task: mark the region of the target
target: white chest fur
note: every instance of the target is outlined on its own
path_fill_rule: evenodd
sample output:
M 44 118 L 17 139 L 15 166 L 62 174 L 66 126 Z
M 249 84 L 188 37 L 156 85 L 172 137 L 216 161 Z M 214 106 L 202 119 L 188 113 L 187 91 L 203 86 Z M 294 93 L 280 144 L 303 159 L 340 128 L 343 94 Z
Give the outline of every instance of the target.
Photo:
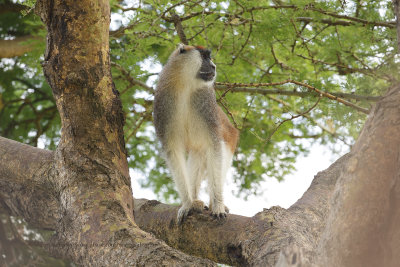
M 211 142 L 211 138 L 210 133 L 205 123 L 196 109 L 193 108 L 191 101 L 193 101 L 194 94 L 197 89 L 191 88 L 186 88 L 176 97 L 178 98 L 176 102 L 177 103 L 175 116 L 174 120 L 176 124 L 174 127 L 174 134 L 177 139 L 176 141 L 183 143 L 186 151 L 192 150 L 197 151 L 205 150 L 209 146 Z

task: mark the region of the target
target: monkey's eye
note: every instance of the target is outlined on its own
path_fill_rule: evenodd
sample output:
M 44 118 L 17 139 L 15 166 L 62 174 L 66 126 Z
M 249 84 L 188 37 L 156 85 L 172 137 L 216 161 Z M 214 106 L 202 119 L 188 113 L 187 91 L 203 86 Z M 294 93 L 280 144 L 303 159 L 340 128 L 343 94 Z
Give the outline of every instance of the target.
M 211 51 L 209 50 L 203 50 L 203 53 L 202 51 L 201 56 L 205 59 L 211 59 Z
M 181 47 L 179 51 L 180 53 L 181 54 L 182 54 L 186 52 L 186 51 L 182 46 L 182 49 Z

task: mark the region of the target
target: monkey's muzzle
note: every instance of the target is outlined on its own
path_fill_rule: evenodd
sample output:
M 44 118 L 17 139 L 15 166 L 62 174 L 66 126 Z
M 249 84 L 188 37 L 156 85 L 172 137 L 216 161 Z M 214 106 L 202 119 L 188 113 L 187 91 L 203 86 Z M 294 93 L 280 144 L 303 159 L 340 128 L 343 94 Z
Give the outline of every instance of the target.
M 200 71 L 199 74 L 199 78 L 203 79 L 205 81 L 210 81 L 214 79 L 215 75 L 215 71 L 205 72 Z

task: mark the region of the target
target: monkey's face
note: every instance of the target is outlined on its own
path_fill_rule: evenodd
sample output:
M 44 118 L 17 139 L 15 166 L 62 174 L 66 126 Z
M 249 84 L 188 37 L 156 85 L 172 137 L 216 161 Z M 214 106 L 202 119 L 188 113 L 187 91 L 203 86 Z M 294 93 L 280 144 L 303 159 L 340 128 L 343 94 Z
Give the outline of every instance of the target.
M 202 58 L 202 63 L 200 68 L 197 74 L 197 78 L 199 78 L 205 81 L 212 81 L 215 79 L 216 73 L 216 68 L 215 64 L 211 61 L 211 51 L 197 47 L 196 49 L 200 52 L 201 60 Z
M 215 64 L 211 60 L 211 51 L 201 46 L 185 46 L 181 45 L 183 46 L 179 46 L 177 50 L 178 54 L 177 56 L 184 59 L 185 64 L 183 64 L 184 72 L 188 74 L 188 73 L 192 73 L 196 78 L 206 82 L 214 82 L 216 75 L 216 68 Z

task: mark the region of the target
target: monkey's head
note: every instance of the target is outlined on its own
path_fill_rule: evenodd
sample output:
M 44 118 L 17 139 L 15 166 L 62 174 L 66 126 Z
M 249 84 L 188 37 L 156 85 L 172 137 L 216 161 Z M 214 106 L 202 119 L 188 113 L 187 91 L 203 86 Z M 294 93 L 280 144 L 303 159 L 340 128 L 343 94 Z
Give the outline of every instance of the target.
M 211 51 L 201 46 L 192 46 L 184 45 L 180 44 L 176 50 L 172 53 L 166 65 L 164 68 L 170 70 L 167 72 L 172 72 L 180 76 L 179 79 L 194 79 L 200 82 L 213 83 L 215 79 L 216 75 L 216 68 L 215 64 L 211 60 Z

